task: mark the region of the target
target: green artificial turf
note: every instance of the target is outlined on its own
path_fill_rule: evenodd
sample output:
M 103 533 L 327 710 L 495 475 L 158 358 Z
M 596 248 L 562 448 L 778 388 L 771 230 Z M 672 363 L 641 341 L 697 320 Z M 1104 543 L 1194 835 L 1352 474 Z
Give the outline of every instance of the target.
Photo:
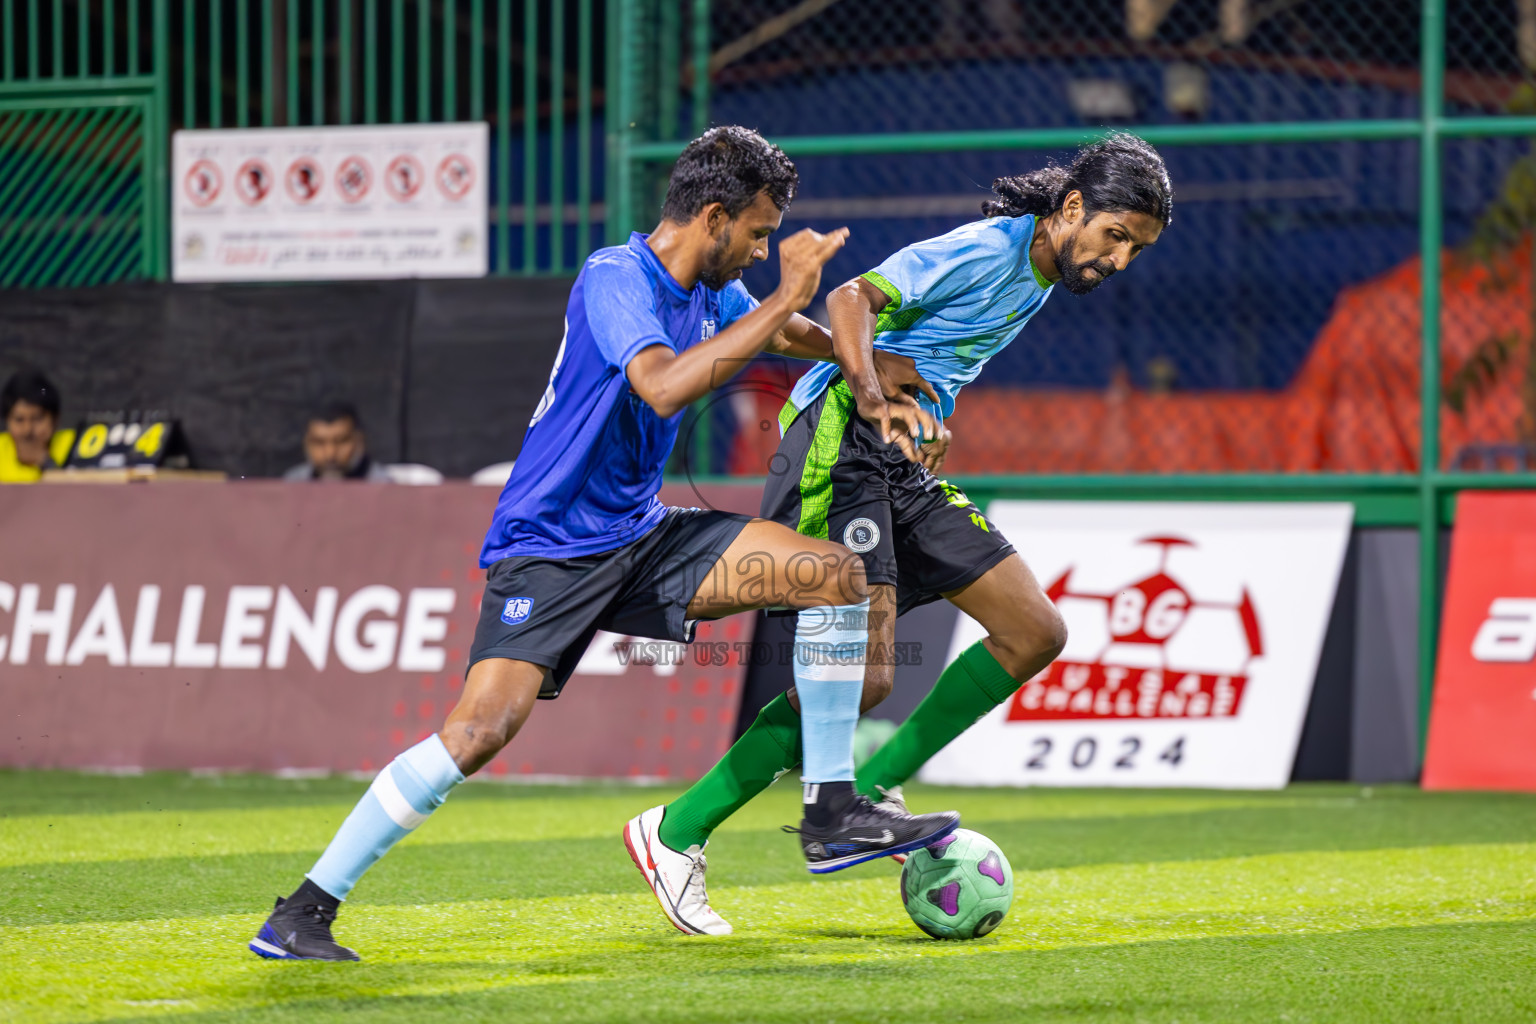
M 795 841 L 776 830 L 797 815 L 796 790 L 776 786 L 725 826 L 709 848 L 711 902 L 737 929 L 729 939 L 685 938 L 665 921 L 630 863 L 618 834 L 625 819 L 675 792 L 617 786 L 547 787 L 468 785 L 366 878 L 342 912 L 337 937 L 361 950 L 363 964 L 272 963 L 245 951 L 274 896 L 291 891 L 365 786 L 350 780 L 0 773 L 0 1020 L 244 1020 L 731 1021 L 1483 1021 L 1536 1019 L 1536 797 L 1421 793 L 1411 789 L 1301 785 L 1280 793 L 909 789 L 915 808 L 955 807 L 1010 855 L 1018 893 L 1009 919 L 984 940 L 949 944 L 924 938 L 902 912 L 893 864 L 884 861 L 815 880 L 804 871 Z

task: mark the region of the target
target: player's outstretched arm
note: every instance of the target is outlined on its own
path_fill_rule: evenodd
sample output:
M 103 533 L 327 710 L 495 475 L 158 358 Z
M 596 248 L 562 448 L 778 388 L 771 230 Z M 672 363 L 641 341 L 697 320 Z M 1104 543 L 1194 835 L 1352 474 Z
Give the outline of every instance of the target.
M 888 353 L 876 353 L 873 342 L 879 314 L 890 299 L 877 286 L 862 277 L 847 281 L 828 295 L 828 311 L 835 357 L 855 397 L 859 415 L 874 426 L 889 443 L 896 443 L 909 459 L 919 462 L 925 461 L 912 439 L 937 439 L 946 431 L 903 390 L 906 381 L 897 379 L 908 371 L 915 380 L 912 384 L 937 403 L 938 398 L 931 385 L 918 375 L 908 359 L 894 365 Z
M 626 364 L 626 374 L 633 389 L 661 416 L 670 417 L 724 383 L 771 343 L 793 315 L 810 303 L 819 286 L 822 267 L 843 246 L 849 231 L 844 227 L 825 235 L 806 228 L 780 243 L 781 279 L 779 287 L 758 307 L 709 340 L 678 353 L 661 344 L 645 348 Z

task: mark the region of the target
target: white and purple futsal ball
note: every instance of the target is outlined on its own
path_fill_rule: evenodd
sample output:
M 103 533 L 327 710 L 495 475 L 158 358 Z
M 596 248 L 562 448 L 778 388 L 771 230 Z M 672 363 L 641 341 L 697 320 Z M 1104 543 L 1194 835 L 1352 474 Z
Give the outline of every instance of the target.
M 999 848 L 985 836 L 971 830 L 959 829 L 933 846 L 913 852 L 907 859 L 901 875 L 902 901 L 910 917 L 926 934 L 939 939 L 968 939 L 982 937 L 997 928 L 1009 911 L 1013 895 L 1013 874 L 1007 858 Z

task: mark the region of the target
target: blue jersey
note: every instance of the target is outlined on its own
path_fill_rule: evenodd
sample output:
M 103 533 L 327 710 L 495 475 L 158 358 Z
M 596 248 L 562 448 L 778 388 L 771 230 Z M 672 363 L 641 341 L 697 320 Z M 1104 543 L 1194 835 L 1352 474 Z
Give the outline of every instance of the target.
M 1044 303 L 1053 286 L 1034 267 L 1029 256 L 1035 225 L 1033 214 L 1015 218 L 1000 217 L 969 223 L 941 236 L 907 246 L 863 276 L 884 291 L 889 300 L 878 317 L 873 347 L 914 358 L 917 371 L 932 384 L 941 399 L 937 408 L 926 396 L 919 401 L 942 420 L 952 414 L 959 389 L 977 377 L 988 360 L 1010 343 Z M 796 385 L 780 423 L 787 424 L 819 396 L 839 370 L 835 363 L 820 363 L 804 375 Z
M 656 495 L 684 413 L 663 419 L 630 388 L 624 368 L 642 349 L 659 344 L 679 353 L 720 331 L 758 305 L 737 280 L 718 292 L 700 283 L 686 291 L 675 281 L 638 232 L 625 244 L 592 253 L 571 289 L 565 331 L 546 390 L 530 421 L 519 457 L 499 499 L 480 558 L 482 568 L 513 555 L 572 557 L 609 551 L 635 541 L 657 525 L 666 510 Z

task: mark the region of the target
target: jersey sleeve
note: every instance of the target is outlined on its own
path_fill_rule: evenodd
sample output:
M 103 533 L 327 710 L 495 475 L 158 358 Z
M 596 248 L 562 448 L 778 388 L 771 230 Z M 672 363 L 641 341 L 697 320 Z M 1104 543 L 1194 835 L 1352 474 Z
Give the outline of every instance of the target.
M 721 294 L 721 312 L 722 322 L 718 328 L 721 330 L 755 310 L 759 305 L 758 301 L 749 293 L 740 280 L 729 282 Z
M 1006 234 L 982 224 L 967 237 L 958 237 L 956 232 L 912 244 L 894 254 L 874 269 L 862 275 L 888 296 L 889 302 L 882 312 L 889 314 L 919 309 L 934 310 L 944 307 L 969 291 L 977 284 L 1007 273 L 1019 257 L 1008 242 Z
M 605 360 L 622 372 L 642 349 L 661 344 L 675 352 L 677 347 L 654 312 L 654 288 L 642 269 L 629 261 L 610 259 L 591 264 L 586 268 L 583 289 L 583 299 L 589 330 Z

